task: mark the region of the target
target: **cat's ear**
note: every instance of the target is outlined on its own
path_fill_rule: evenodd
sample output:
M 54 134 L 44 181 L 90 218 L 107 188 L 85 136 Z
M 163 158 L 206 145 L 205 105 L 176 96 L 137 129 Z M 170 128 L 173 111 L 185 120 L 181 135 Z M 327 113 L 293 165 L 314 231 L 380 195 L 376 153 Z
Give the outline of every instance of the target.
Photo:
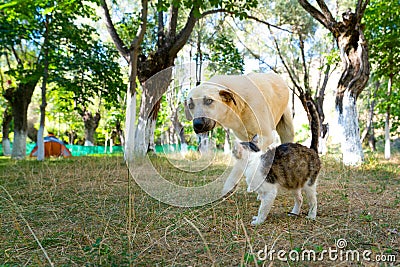
M 240 143 L 244 149 L 255 152 L 259 152 L 260 150 L 258 146 L 253 142 L 242 142 Z
M 253 143 L 258 144 L 259 138 L 258 134 L 257 134 L 255 135 L 254 135 L 251 141 Z

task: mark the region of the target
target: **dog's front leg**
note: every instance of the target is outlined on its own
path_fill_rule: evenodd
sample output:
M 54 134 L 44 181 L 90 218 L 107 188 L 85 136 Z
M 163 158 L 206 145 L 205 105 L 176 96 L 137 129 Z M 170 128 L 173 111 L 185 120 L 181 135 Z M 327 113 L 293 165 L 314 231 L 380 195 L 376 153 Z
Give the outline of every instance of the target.
M 226 181 L 222 190 L 222 194 L 225 195 L 229 192 L 236 186 L 243 174 L 245 169 L 246 163 L 247 162 L 237 161 L 233 167 L 233 168 L 229 176 Z

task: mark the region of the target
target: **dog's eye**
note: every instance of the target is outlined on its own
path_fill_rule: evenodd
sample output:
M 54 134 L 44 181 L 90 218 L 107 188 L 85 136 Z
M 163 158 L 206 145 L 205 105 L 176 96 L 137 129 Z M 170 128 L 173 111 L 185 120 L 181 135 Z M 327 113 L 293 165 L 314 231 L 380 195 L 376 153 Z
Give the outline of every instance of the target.
M 205 100 L 205 105 L 210 105 L 214 100 L 210 98 Z
M 193 103 L 189 103 L 188 105 L 189 109 L 193 109 L 194 108 L 194 104 Z

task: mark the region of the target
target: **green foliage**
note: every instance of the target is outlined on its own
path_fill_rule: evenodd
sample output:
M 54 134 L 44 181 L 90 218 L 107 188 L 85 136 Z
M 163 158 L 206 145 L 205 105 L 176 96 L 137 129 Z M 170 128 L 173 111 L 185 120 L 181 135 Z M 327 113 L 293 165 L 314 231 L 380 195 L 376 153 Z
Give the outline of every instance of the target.
M 395 134 L 399 134 L 400 118 L 400 95 L 398 91 L 400 84 L 398 77 L 398 73 L 400 73 L 400 18 L 400 1 L 371 0 L 363 18 L 363 22 L 365 25 L 365 35 L 368 41 L 369 49 L 369 54 L 374 80 L 379 79 L 384 80 L 377 92 L 377 101 L 376 109 L 379 114 L 385 114 L 388 107 L 390 107 L 391 119 L 391 133 Z M 388 81 L 391 76 L 393 77 L 392 92 L 390 96 L 387 95 Z M 378 116 L 379 119 L 377 127 L 384 127 L 384 120 L 382 116 Z
M 317 27 L 317 23 L 300 5 L 297 0 L 290 0 L 288 1 L 274 1 L 270 3 L 271 8 L 269 12 L 270 12 L 275 16 L 277 21 L 276 24 L 279 25 L 290 25 L 290 26 L 294 32 L 299 33 L 305 35 L 309 35 L 314 33 Z
M 80 22 L 82 18 L 89 18 L 94 21 L 98 20 L 90 6 L 79 0 L 73 0 L 60 2 L 27 0 L 29 1 L 9 1 L 1 7 L 1 13 L 5 15 L 0 27 L 0 53 L 2 60 L 2 72 L 4 71 L 4 80 L 11 81 L 12 87 L 42 75 L 43 55 L 42 51 L 45 45 L 48 49 L 49 72 L 48 87 L 52 89 L 48 99 L 49 120 L 67 125 L 67 131 L 74 130 L 83 131 L 83 125 L 76 113 L 71 111 L 75 109 L 79 111 L 87 107 L 97 98 L 101 98 L 100 102 L 108 111 L 112 107 L 119 107 L 126 87 L 122 78 L 121 68 L 117 61 L 119 57 L 116 49 L 100 41 L 96 29 Z M 45 34 L 46 28 L 50 37 L 45 43 Z M 49 124 L 54 128 L 54 122 Z
M 188 15 L 191 11 L 198 20 L 205 12 L 218 9 L 224 9 L 232 15 L 241 19 L 245 19 L 248 15 L 249 10 L 256 7 L 259 1 L 255 0 L 245 1 L 223 0 L 195 1 L 182 0 L 161 0 L 149 6 L 149 14 L 147 18 L 147 30 L 142 45 L 141 43 L 142 54 L 147 56 L 153 54 L 156 50 L 160 38 L 165 40 L 169 34 L 167 25 L 165 25 L 166 21 L 171 18 L 167 11 L 173 6 L 177 7 L 180 15 L 178 18 L 177 33 L 182 30 L 187 22 Z M 122 19 L 115 23 L 117 31 L 124 43 L 126 47 L 130 47 L 131 42 L 136 35 L 142 21 L 139 7 L 134 5 L 135 10 L 129 13 L 125 13 Z M 160 12 L 163 18 L 163 23 L 158 22 Z M 158 28 L 161 23 L 164 28 Z M 170 43 L 174 40 L 170 40 L 166 43 Z
M 120 102 L 120 97 L 126 88 L 122 79 L 122 75 L 120 66 L 117 62 L 118 54 L 112 47 L 91 39 L 87 36 L 80 36 L 86 41 L 82 47 L 80 43 L 73 39 L 69 42 L 65 44 L 65 49 L 59 51 L 58 58 L 63 64 L 63 69 L 58 71 L 54 76 L 54 80 L 58 85 L 57 89 L 61 94 L 67 92 L 73 92 L 74 105 L 66 107 L 70 109 L 74 108 L 80 110 L 89 105 L 95 97 L 101 97 L 107 109 Z
M 209 43 L 209 51 L 208 58 L 210 61 L 208 68 L 212 73 L 217 74 L 239 74 L 243 73 L 244 69 L 244 61 L 242 56 L 237 47 L 233 44 L 232 39 L 232 35 L 230 36 L 224 31 L 221 30 L 217 32 L 215 37 Z
M 398 74 L 400 71 L 400 38 L 399 40 L 400 32 L 400 1 L 396 0 L 395 1 L 371 0 L 363 18 L 363 22 L 365 23 L 365 35 L 368 41 L 369 47 L 369 52 L 370 60 L 373 65 L 374 71 L 377 76 L 385 76 L 387 77 L 392 74 Z

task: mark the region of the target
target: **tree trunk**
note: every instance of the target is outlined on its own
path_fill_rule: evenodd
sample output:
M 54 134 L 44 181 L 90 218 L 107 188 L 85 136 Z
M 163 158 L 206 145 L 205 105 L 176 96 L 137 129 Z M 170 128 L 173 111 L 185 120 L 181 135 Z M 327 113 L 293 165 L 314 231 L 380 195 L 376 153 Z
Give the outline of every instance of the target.
M 36 142 L 37 141 L 38 133 L 38 128 L 37 130 L 34 126 L 34 122 L 30 120 L 28 122 L 27 131 L 27 135 L 29 139 L 33 142 Z
M 49 64 L 48 59 L 48 49 L 47 45 L 48 27 L 48 16 L 46 16 L 46 28 L 44 46 L 44 65 L 42 81 L 41 95 L 42 101 L 40 107 L 40 123 L 39 130 L 37 134 L 37 144 L 38 148 L 37 153 L 37 160 L 42 162 L 45 158 L 44 139 L 45 118 L 46 114 L 45 115 L 47 103 L 46 100 L 46 92 L 48 73 L 48 68 Z
M 124 134 L 122 129 L 121 127 L 121 123 L 118 119 L 116 122 L 116 133 L 118 136 L 119 137 L 121 146 L 124 146 L 125 144 L 124 138 Z M 116 143 L 115 141 L 114 143 Z
M 364 160 L 364 156 L 361 144 L 360 137 L 358 121 L 358 114 L 356 106 L 356 100 L 350 91 L 345 91 L 342 97 L 342 102 L 341 104 L 342 110 L 336 110 L 338 115 L 339 134 L 341 134 L 341 146 L 343 157 L 343 163 L 348 166 L 353 166 L 361 164 Z
M 390 159 L 391 156 L 390 143 L 390 101 L 392 89 L 392 85 L 393 75 L 390 75 L 388 83 L 387 100 L 388 100 L 386 112 L 385 127 L 385 149 L 384 153 L 385 159 Z
M 151 127 L 152 123 L 148 123 L 149 119 L 154 118 L 152 119 L 156 120 L 158 113 L 159 106 L 161 98 L 167 89 L 170 83 L 172 75 L 172 66 L 159 72 L 152 76 L 143 83 L 142 87 L 143 87 L 138 124 L 136 129 L 135 136 L 134 153 L 139 156 L 143 156 L 146 154 L 149 147 L 149 136 L 146 137 L 147 127 Z M 149 132 L 149 134 L 155 134 L 150 132 Z
M 317 110 L 319 116 L 320 128 L 320 137 L 318 145 L 318 152 L 323 155 L 325 155 L 328 151 L 327 145 L 326 145 L 328 137 L 329 137 L 329 127 L 328 123 L 323 123 L 325 119 L 325 117 L 323 107 L 326 87 L 329 79 L 331 66 L 328 64 L 324 74 L 324 79 L 321 87 L 316 92 L 314 103 Z
M 202 154 L 206 154 L 212 151 L 213 147 L 214 149 L 213 142 L 210 141 L 209 134 L 208 132 L 204 133 L 198 134 L 197 135 L 199 139 L 199 144 L 198 149 Z
M 336 96 L 336 110 L 338 121 L 339 131 L 344 165 L 358 165 L 362 163 L 364 158 L 360 137 L 356 101 L 358 96 L 364 88 L 369 78 L 369 63 L 368 59 L 367 46 L 362 30 L 357 28 L 351 32 L 347 31 L 341 32 L 337 40 L 344 69 L 338 84 L 338 90 Z
M 16 89 L 12 88 L 7 89 L 4 95 L 11 105 L 14 123 L 14 138 L 13 147 L 11 155 L 12 159 L 24 159 L 26 156 L 27 123 L 27 113 L 28 107 L 30 103 L 33 92 L 38 81 L 40 76 L 38 75 L 32 75 L 27 83 L 20 83 Z
M 225 133 L 224 148 L 224 154 L 229 154 L 231 153 L 230 144 L 230 131 L 229 129 L 225 129 Z
M 113 153 L 114 139 L 112 136 L 110 139 L 109 147 L 110 146 L 109 152 L 112 154 Z
M 343 71 L 339 81 L 336 96 L 336 110 L 338 122 L 338 132 L 340 136 L 344 165 L 357 165 L 361 164 L 364 158 L 359 134 L 358 115 L 356 105 L 356 101 L 358 96 L 364 88 L 369 78 L 369 72 L 370 68 L 368 58 L 367 43 L 364 36 L 361 21 L 366 8 L 369 1 L 357 0 L 356 12 L 352 13 L 350 8 L 342 14 L 342 22 L 337 22 L 324 1 L 317 1 L 320 11 L 306 0 L 297 0 L 307 12 L 333 33 L 340 52 L 340 56 L 342 61 Z
M 182 124 L 179 120 L 178 113 L 178 108 L 177 108 L 171 112 L 173 112 L 171 119 L 174 131 L 178 138 L 180 142 L 181 146 L 187 143 L 185 139 L 184 130 L 184 128 Z
M 10 127 L 12 119 L 12 112 L 11 108 L 7 103 L 7 105 L 3 113 L 2 130 L 2 139 L 3 155 L 5 156 L 9 156 L 11 155 L 11 151 L 10 144 L 9 135 Z
M 93 146 L 94 144 L 94 138 L 95 132 L 99 124 L 99 122 L 101 118 L 99 111 L 96 112 L 94 116 L 93 116 L 91 112 L 86 109 L 85 108 L 81 114 L 84 123 L 85 131 L 85 146 Z
M 69 145 L 73 145 L 74 143 L 75 138 L 76 140 L 77 135 L 75 131 L 73 130 L 71 131 L 69 131 L 65 133 L 68 137 L 68 143 Z
M 129 62 L 130 70 L 128 90 L 126 96 L 126 107 L 125 130 L 125 146 L 124 144 L 125 151 L 124 156 L 126 161 L 130 161 L 134 158 L 135 135 L 135 131 L 136 109 L 136 97 L 137 93 L 136 89 L 137 89 L 136 83 L 137 71 L 137 66 L 138 50 L 134 49 L 130 51 L 130 58 Z
M 148 119 L 146 130 L 146 142 L 148 145 L 147 149 L 147 153 L 150 152 L 155 152 L 154 134 L 156 125 L 157 117 L 155 119 L 153 116 L 149 116 L 151 117 Z

